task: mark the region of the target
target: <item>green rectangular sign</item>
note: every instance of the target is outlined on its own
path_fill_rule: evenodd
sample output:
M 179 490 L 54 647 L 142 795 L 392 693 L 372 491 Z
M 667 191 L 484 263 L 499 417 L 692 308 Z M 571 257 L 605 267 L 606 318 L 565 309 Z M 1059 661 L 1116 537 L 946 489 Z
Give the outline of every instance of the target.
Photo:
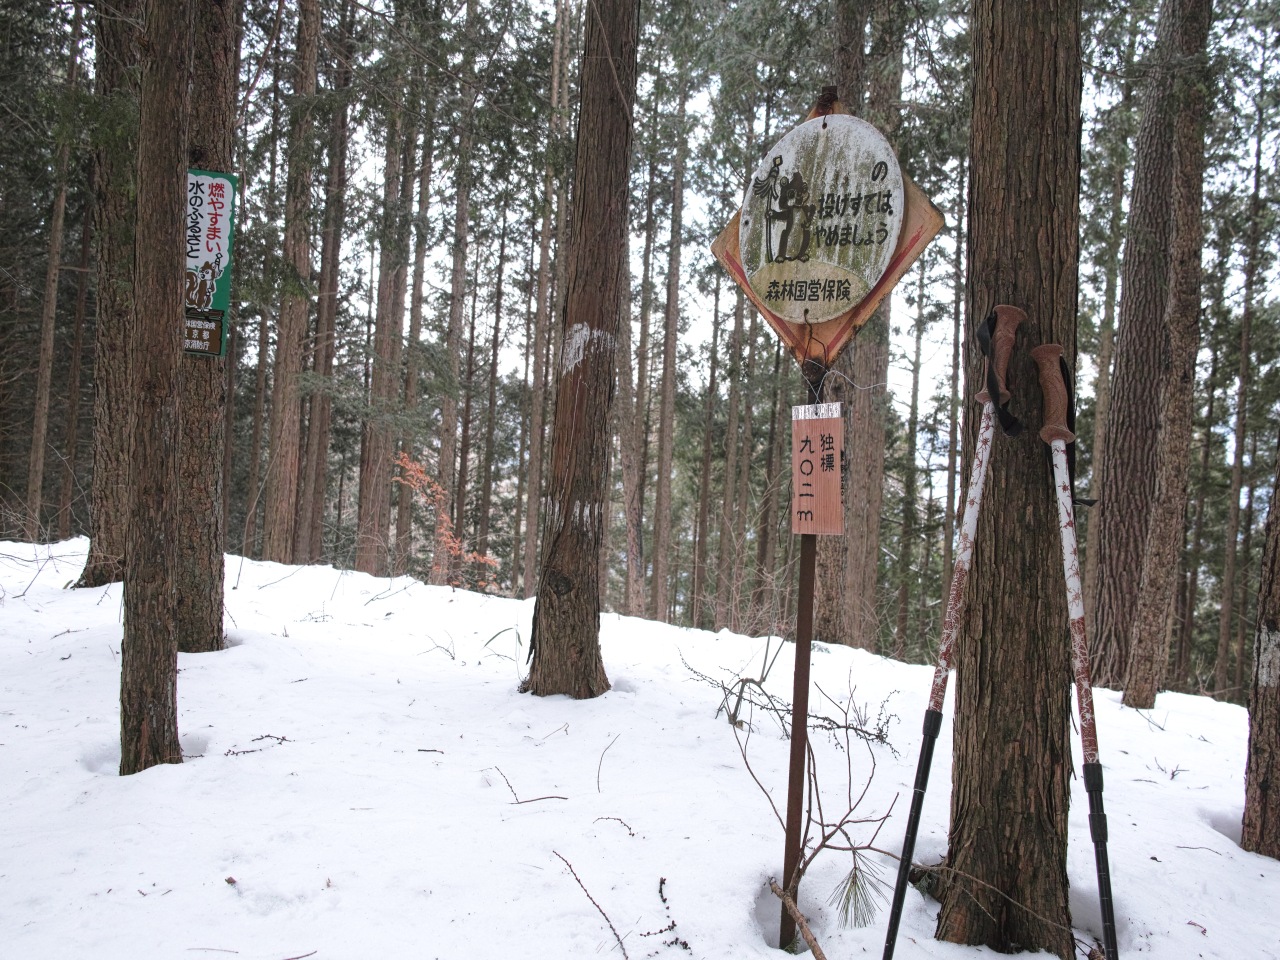
M 185 320 L 183 346 L 185 352 L 221 357 L 225 355 L 231 290 L 234 217 L 237 178 L 231 174 L 192 169 L 188 173 L 185 211 L 186 263 L 184 294 Z

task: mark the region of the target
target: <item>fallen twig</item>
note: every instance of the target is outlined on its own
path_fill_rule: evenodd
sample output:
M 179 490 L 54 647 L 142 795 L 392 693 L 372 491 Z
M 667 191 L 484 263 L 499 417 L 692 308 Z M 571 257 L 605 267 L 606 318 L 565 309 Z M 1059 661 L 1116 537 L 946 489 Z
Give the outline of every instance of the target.
M 601 769 L 602 769 L 603 757 L 621 735 L 619 732 L 604 749 L 601 754 L 599 759 L 597 773 L 597 783 L 598 793 L 602 792 L 600 781 Z
M 630 960 L 622 939 L 606 913 L 592 896 L 576 873 L 571 863 L 556 851 L 552 852 L 567 866 L 575 880 L 593 905 L 604 919 L 616 940 L 625 960 Z M 815 956 L 820 960 L 826 959 L 815 951 Z
M 803 939 L 810 948 L 815 960 L 827 960 L 811 930 L 806 919 L 788 893 L 779 886 L 775 879 L 771 878 L 769 882 L 771 891 L 780 899 L 784 907 L 795 922 Z M 783 950 L 788 945 L 780 945 Z
M 567 797 L 556 795 L 548 795 L 522 800 L 519 798 L 509 780 L 500 768 L 495 766 L 494 769 L 500 774 L 511 792 L 514 799 L 514 804 L 520 804 L 536 802 L 548 799 L 559 799 L 567 801 Z
M 602 820 L 608 820 L 617 822 L 624 826 L 627 829 L 630 836 L 635 837 L 635 831 L 621 818 L 610 816 L 596 818 L 593 822 L 599 822 Z

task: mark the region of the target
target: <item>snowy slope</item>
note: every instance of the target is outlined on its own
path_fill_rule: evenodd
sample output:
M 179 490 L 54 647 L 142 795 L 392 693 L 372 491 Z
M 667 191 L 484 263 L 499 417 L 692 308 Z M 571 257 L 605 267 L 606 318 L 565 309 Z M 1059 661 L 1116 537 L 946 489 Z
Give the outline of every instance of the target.
M 0 545 L 0 959 L 147 958 L 524 958 L 534 960 L 621 955 L 610 922 L 631 958 L 774 958 L 778 906 L 765 884 L 781 870 L 782 830 L 744 764 L 718 690 L 688 669 L 719 680 L 759 676 L 766 641 L 606 615 L 601 634 L 612 692 L 590 703 L 518 694 L 533 604 L 317 567 L 296 568 L 227 558 L 227 651 L 180 657 L 180 727 L 186 763 L 117 777 L 120 587 L 71 591 L 88 543 L 82 540 L 46 546 Z M 1242 708 L 1166 693 L 1149 714 L 1122 709 L 1117 694 L 1097 691 L 1121 956 L 1236 959 L 1280 957 L 1280 864 L 1238 849 L 1247 718 Z M 855 816 L 869 820 L 893 811 L 873 845 L 891 853 L 899 849 L 930 672 L 847 649 L 817 649 L 813 680 L 825 693 L 888 717 L 889 744 L 853 745 L 854 796 L 876 768 Z M 844 929 L 827 898 L 850 867 L 846 854 L 819 858 L 801 889 L 801 905 L 830 959 L 881 955 L 886 910 L 867 927 Z M 1073 784 L 1069 870 L 1078 942 L 1087 945 L 1101 932 L 1083 784 Z M 904 960 L 995 955 L 932 940 L 936 905 L 910 890 L 897 955 Z M 945 851 L 950 745 L 949 722 L 939 742 L 916 857 L 929 862 Z M 774 720 L 757 710 L 746 748 L 755 774 L 783 805 L 788 745 Z M 845 755 L 820 733 L 814 743 L 827 808 L 846 796 Z M 775 662 L 766 687 L 788 699 L 792 664 L 789 644 Z M 871 854 L 891 883 L 893 858 Z M 868 822 L 854 836 L 871 844 L 876 824 Z

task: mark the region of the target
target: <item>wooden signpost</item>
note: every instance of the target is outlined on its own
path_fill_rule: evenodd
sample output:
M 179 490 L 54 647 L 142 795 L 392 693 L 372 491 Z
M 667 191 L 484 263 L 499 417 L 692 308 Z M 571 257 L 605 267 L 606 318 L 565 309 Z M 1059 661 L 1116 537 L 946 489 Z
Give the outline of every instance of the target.
M 873 126 L 846 113 L 837 101 L 835 87 L 826 87 L 806 119 L 775 144 L 749 179 L 742 206 L 710 248 L 799 363 L 815 403 L 793 408 L 792 467 L 792 532 L 801 535 L 790 762 L 782 888 L 795 901 L 801 850 L 817 535 L 844 535 L 840 481 L 844 425 L 839 404 L 821 404 L 821 383 L 831 365 L 944 225 L 941 213 L 900 168 L 891 145 Z M 781 913 L 779 945 L 785 948 L 795 938 L 796 924 L 784 904 Z

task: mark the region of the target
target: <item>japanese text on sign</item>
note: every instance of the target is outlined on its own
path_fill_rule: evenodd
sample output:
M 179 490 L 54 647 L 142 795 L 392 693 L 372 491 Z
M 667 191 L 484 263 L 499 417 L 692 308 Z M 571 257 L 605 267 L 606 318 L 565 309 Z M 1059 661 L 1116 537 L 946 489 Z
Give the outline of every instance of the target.
M 793 406 L 792 420 L 792 532 L 800 534 L 840 535 L 845 531 L 841 492 L 843 423 L 840 403 Z

